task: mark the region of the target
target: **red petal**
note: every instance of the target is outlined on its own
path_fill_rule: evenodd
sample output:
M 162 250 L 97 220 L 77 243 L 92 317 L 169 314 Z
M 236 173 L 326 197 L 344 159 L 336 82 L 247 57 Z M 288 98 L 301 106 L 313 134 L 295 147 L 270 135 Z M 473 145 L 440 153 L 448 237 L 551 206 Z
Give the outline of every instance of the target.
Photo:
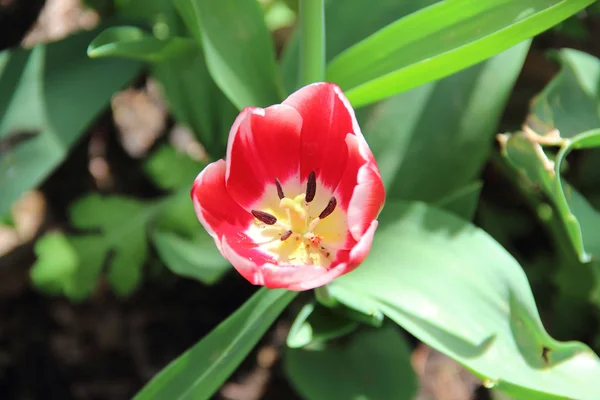
M 244 242 L 233 236 L 225 236 L 222 241 L 223 255 L 234 267 L 239 273 L 251 283 L 255 285 L 265 285 L 265 278 L 263 277 L 262 268 L 266 263 L 274 262 L 274 260 L 261 252 L 259 248 L 253 246 L 248 239 L 248 245 L 245 245 Z
M 362 236 L 372 223 L 378 216 L 385 202 L 385 190 L 379 172 L 373 164 L 366 164 L 359 169 L 357 182 L 348 209 L 348 224 L 351 235 L 357 240 Z
M 349 132 L 363 137 L 355 117 L 354 111 L 338 86 L 330 83 L 315 83 L 302 88 L 288 97 L 283 103 L 291 106 L 298 110 L 303 120 L 302 130 L 301 171 L 301 181 L 305 181 L 311 171 L 315 172 L 319 181 L 333 191 L 337 186 L 345 168 L 348 156 L 344 139 Z
M 284 288 L 292 290 L 307 290 L 311 288 L 300 288 L 300 284 L 304 282 L 309 282 L 320 278 L 328 273 L 328 269 L 318 266 L 312 266 L 302 265 L 298 266 L 294 265 L 266 264 L 262 268 L 262 273 L 264 277 L 264 285 L 270 288 Z
M 370 251 L 375 232 L 378 226 L 378 220 L 373 220 L 358 242 L 351 250 L 349 256 L 350 260 L 349 263 L 350 267 L 348 272 L 354 269 L 363 262 L 366 257 Z
M 353 135 L 347 135 L 346 137 L 345 144 L 348 150 L 348 159 L 345 170 L 336 189 L 335 194 L 338 200 L 338 204 L 343 210 L 347 211 L 357 182 L 359 169 L 364 165 L 368 163 L 368 159 L 362 155 L 360 147 L 363 145 L 357 137 Z M 365 143 L 366 150 L 370 152 L 370 150 Z
M 228 164 L 226 181 L 227 188 L 234 199 L 249 211 L 253 204 L 262 197 L 266 186 L 274 183 L 276 177 L 283 183 L 289 179 L 298 178 L 299 170 L 300 145 L 302 120 L 298 112 L 291 107 L 283 105 L 275 105 L 265 109 L 255 108 L 245 108 L 233 124 L 230 134 L 226 158 Z
M 206 166 L 202 172 L 196 178 L 191 191 L 191 195 L 196 213 L 199 220 L 207 231 L 215 240 L 220 249 L 220 240 L 223 235 L 227 235 L 242 231 L 253 221 L 253 216 L 237 204 L 228 192 L 225 186 L 225 178 L 226 164 L 224 160 L 219 160 Z

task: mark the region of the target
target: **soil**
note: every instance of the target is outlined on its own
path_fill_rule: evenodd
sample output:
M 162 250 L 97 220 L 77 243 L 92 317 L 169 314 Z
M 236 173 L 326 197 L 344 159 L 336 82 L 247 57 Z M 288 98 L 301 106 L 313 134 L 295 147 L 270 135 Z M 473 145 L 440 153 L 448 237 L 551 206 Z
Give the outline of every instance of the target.
M 149 273 L 143 285 L 130 298 L 118 298 L 102 285 L 91 298 L 79 304 L 36 292 L 29 283 L 29 268 L 35 259 L 32 243 L 27 243 L 0 260 L 0 399 L 118 400 L 131 398 L 153 375 L 215 327 L 248 299 L 257 289 L 232 272 L 216 285 L 209 287 L 165 273 L 156 276 Z M 66 209 L 75 199 L 95 188 L 93 179 L 88 172 L 88 147 L 91 134 L 104 137 L 107 147 L 108 161 L 118 177 L 112 192 L 147 198 L 158 196 L 161 192 L 145 178 L 138 161 L 127 155 L 118 142 L 111 116 L 108 111 L 90 129 L 90 134 L 75 147 L 66 162 L 41 186 L 49 207 L 44 227 L 67 227 Z M 280 353 L 287 328 L 294 315 L 286 310 L 215 398 L 247 400 L 300 399 L 290 386 L 281 368 Z M 446 400 L 489 399 L 489 393 L 452 361 L 411 338 L 415 350 L 413 358 L 422 386 L 417 398 Z M 542 55 L 546 49 L 565 46 L 580 48 L 598 56 L 600 43 L 574 41 L 551 32 L 537 38 L 509 102 L 500 130 L 520 125 L 527 111 L 529 99 L 543 87 L 558 69 Z M 17 45 L 35 21 L 43 1 L 0 0 L 0 49 Z M 489 165 L 482 174 L 487 183 L 482 201 L 492 201 L 500 206 L 523 208 L 518 196 L 511 196 L 511 187 Z M 598 33 L 598 21 L 586 21 L 590 30 Z M 526 243 L 524 247 L 536 248 L 546 243 Z

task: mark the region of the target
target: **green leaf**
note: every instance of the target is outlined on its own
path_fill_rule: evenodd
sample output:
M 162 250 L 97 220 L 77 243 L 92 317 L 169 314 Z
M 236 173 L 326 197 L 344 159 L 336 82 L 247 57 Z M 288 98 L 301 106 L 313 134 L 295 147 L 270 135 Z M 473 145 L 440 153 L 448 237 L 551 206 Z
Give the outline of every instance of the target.
M 505 143 L 501 142 L 502 155 L 516 168 L 533 184 L 540 185 L 545 192 L 553 195 L 553 165 L 547 157 L 542 148 L 526 138 L 523 134 L 518 133 L 509 135 Z
M 6 61 L 0 78 L 0 138 L 2 145 L 0 153 L 0 183 L 3 193 L 0 199 L 0 214 L 6 213 L 10 208 L 12 203 L 25 191 L 38 184 L 65 155 L 66 150 L 59 136 L 48 128 L 44 129 L 47 119 L 42 96 L 42 79 L 45 47 L 37 47 L 30 53 L 3 53 Z
M 157 205 L 142 203 L 132 199 L 117 196 L 105 197 L 94 194 L 80 199 L 71 207 L 71 221 L 76 228 L 83 231 L 81 234 L 66 236 L 67 244 L 60 237 L 43 238 L 37 243 L 40 258 L 36 265 L 38 277 L 34 282 L 46 286 L 52 286 L 73 300 L 81 300 L 88 296 L 95 288 L 104 266 L 108 266 L 107 279 L 114 291 L 120 295 L 127 295 L 135 289 L 141 280 L 142 268 L 147 256 L 148 248 L 146 237 L 146 225 L 158 210 Z M 61 264 L 61 270 L 56 269 L 57 264 Z M 49 270 L 55 267 L 55 273 Z M 55 246 L 53 251 L 51 245 Z
M 386 0 L 379 0 L 375 8 L 371 2 L 361 0 L 330 0 L 325 3 L 326 55 L 327 61 L 331 61 L 336 56 L 344 50 L 374 33 L 381 28 L 404 16 L 435 3 L 441 0 L 416 0 L 408 1 Z M 288 42 L 283 54 L 281 63 L 283 72 L 283 79 L 286 90 L 289 94 L 299 88 L 299 38 L 298 31 L 295 31 L 293 36 Z
M 195 178 L 206 164 L 192 159 L 187 154 L 178 152 L 173 146 L 164 144 L 151 154 L 144 164 L 144 170 L 158 186 L 164 189 L 178 189 L 184 187 L 190 188 L 193 183 Z
M 189 51 L 195 47 L 195 43 L 191 39 L 176 37 L 172 37 L 162 40 L 157 38 L 137 27 L 131 26 L 123 26 L 119 27 L 111 27 L 101 32 L 89 45 L 87 51 L 88 56 L 92 58 L 111 57 L 120 57 L 151 62 L 158 62 L 167 60 Z
M 162 46 L 169 53 L 160 58 L 154 57 L 163 55 L 163 51 L 159 54 L 152 53 L 151 75 L 161 84 L 170 111 L 178 122 L 193 131 L 207 152 L 215 158 L 220 158 L 225 151 L 228 131 L 237 114 L 237 110 L 219 89 L 210 76 L 206 64 L 203 50 L 193 40 L 176 36 L 188 35 L 182 20 L 176 11 L 172 0 L 121 0 L 117 6 L 119 14 L 132 18 L 145 20 L 153 25 L 152 30 L 154 37 L 149 37 L 142 32 L 142 40 L 154 43 L 144 45 L 149 48 Z M 126 38 L 130 35 L 136 38 L 141 33 L 131 32 L 128 27 L 123 33 Z M 194 21 L 193 14 L 184 13 L 183 18 L 188 23 Z M 136 47 L 138 42 L 132 42 Z
M 600 215 L 586 199 L 572 187 L 564 182 L 561 177 L 561 172 L 564 160 L 571 150 L 578 149 L 592 148 L 600 146 L 600 129 L 597 129 L 582 133 L 574 137 L 563 146 L 559 152 L 556 159 L 554 174 L 557 177 L 555 189 L 556 203 L 560 211 L 564 216 L 565 224 L 582 262 L 589 261 L 590 255 L 600 260 L 600 237 L 599 233 L 600 221 Z
M 396 21 L 343 52 L 331 61 L 327 69 L 327 80 L 338 83 L 345 92 L 352 104 L 356 107 L 368 104 L 446 76 L 491 57 L 549 28 L 591 4 L 595 0 L 490 0 L 483 2 L 475 0 L 454 0 L 435 4 Z
M 480 181 L 475 181 L 441 199 L 432 205 L 436 206 L 452 213 L 467 220 L 473 220 L 477 207 L 483 183 Z
M 330 344 L 322 350 L 286 349 L 284 365 L 287 374 L 296 390 L 307 400 L 341 400 L 350 399 L 373 400 L 411 400 L 416 393 L 417 385 L 415 374 L 410 363 L 410 352 L 409 347 L 397 328 L 389 325 L 382 328 L 374 328 L 362 330 L 350 336 L 348 341 L 342 343 Z
M 565 156 L 573 149 L 595 147 L 600 140 L 600 131 L 590 131 L 574 137 L 563 146 L 554 163 L 548 159 L 541 145 L 527 138 L 521 133 L 511 134 L 502 146 L 502 154 L 518 172 L 527 178 L 530 186 L 541 188 L 555 206 L 558 215 L 573 248 L 579 258 L 579 261 L 585 263 L 591 261 L 591 256 L 600 257 L 600 240 L 598 239 L 597 228 L 600 224 L 600 215 L 583 196 L 561 178 L 561 169 Z
M 191 240 L 206 233 L 206 232 L 199 222 L 195 212 L 190 196 L 191 181 L 189 186 L 182 189 L 165 199 L 162 207 L 155 223 L 158 230 L 166 232 L 171 232 L 183 237 Z
M 197 47 L 192 50 L 166 62 L 157 63 L 152 66 L 152 74 L 161 84 L 166 95 L 170 109 L 178 122 L 190 128 L 195 134 L 208 153 L 215 159 L 220 158 L 225 152 L 228 134 L 231 126 L 237 114 L 237 110 L 213 81 L 208 71 L 203 51 Z
M 499 120 L 528 50 L 528 43 L 522 43 L 484 62 L 439 81 L 427 84 L 396 96 L 373 106 L 358 111 L 358 117 L 363 131 L 377 160 L 389 198 L 436 202 L 471 184 L 479 176 L 491 149 Z
M 600 78 L 600 59 L 580 51 L 569 49 L 563 49 L 557 53 L 561 66 L 561 70 L 545 88 L 542 92 L 535 97 L 531 104 L 528 120 L 531 126 L 541 134 L 545 133 L 555 128 L 559 130 L 561 138 L 570 138 L 584 131 L 600 127 L 600 86 L 598 82 Z
M 334 313 L 331 309 L 324 307 L 313 301 L 306 303 L 298 314 L 290 329 L 287 339 L 287 345 L 291 348 L 298 348 L 308 346 L 312 347 L 322 345 L 323 342 L 346 335 L 354 331 L 360 325 L 357 321 L 349 319 L 339 314 Z
M 558 268 L 550 269 L 547 261 L 538 275 L 546 279 L 550 270 L 552 280 L 558 290 L 553 297 L 553 314 L 562 323 L 554 328 L 555 334 L 562 334 L 564 338 L 570 333 L 585 329 L 585 318 L 580 315 L 588 306 L 590 301 L 600 305 L 599 266 L 597 262 L 590 262 L 600 256 L 600 242 L 598 234 L 600 223 L 600 213 L 577 191 L 560 177 L 565 157 L 571 149 L 598 145 L 599 131 L 591 131 L 566 140 L 558 154 L 555 163 L 549 160 L 541 145 L 535 141 L 544 141 L 548 137 L 538 137 L 531 133 L 525 134 L 520 132 L 510 135 L 503 135 L 502 146 L 502 154 L 512 166 L 520 179 L 517 183 L 533 202 L 538 211 L 538 216 L 544 223 L 551 235 L 556 256 L 549 264 L 555 264 Z M 553 140 L 563 140 L 559 138 L 549 137 Z M 537 196 L 540 191 L 544 196 Z
M 8 225 L 10 227 L 14 227 L 14 225 L 13 216 L 10 214 L 12 213 L 7 213 L 3 215 L 0 215 L 0 224 L 4 225 Z
M 176 6 L 194 37 L 200 40 L 206 55 L 206 62 L 211 75 L 217 84 L 232 102 L 240 109 L 249 106 L 267 106 L 280 102 L 281 96 L 278 80 L 272 39 L 266 26 L 260 5 L 254 0 L 176 0 Z
M 13 202 L 25 191 L 40 184 L 66 157 L 70 149 L 94 119 L 109 103 L 110 97 L 134 77 L 140 71 L 140 64 L 127 60 L 112 59 L 90 60 L 85 53 L 86 46 L 98 30 L 68 37 L 64 40 L 46 45 L 38 45 L 32 51 L 16 50 L 0 52 L 0 185 L 2 192 L 0 199 L 0 214 L 5 213 Z
M 116 9 L 116 13 L 121 17 L 146 23 L 152 26 L 154 33 L 162 38 L 174 35 L 182 35 L 181 21 L 173 5 L 172 0 L 114 0 L 114 4 Z
M 87 295 L 94 288 L 96 279 L 100 273 L 105 261 L 109 257 L 108 281 L 115 292 L 120 295 L 130 294 L 137 286 L 141 278 L 142 267 L 147 257 L 148 247 L 146 236 L 146 226 L 148 222 L 154 215 L 157 209 L 151 205 L 146 205 L 135 200 L 117 196 L 103 197 L 93 194 L 80 200 L 71 208 L 71 219 L 75 227 L 86 230 L 95 230 L 100 232 L 71 237 L 70 241 L 74 246 L 81 262 L 76 276 L 77 286 L 69 295 L 75 297 Z
M 296 12 L 289 7 L 284 1 L 272 1 L 267 4 L 262 3 L 265 13 L 265 22 L 268 28 L 271 32 L 288 27 L 294 24 L 296 17 Z
M 174 273 L 178 275 L 198 280 L 208 285 L 216 283 L 223 275 L 231 269 L 229 262 L 219 253 L 212 238 L 205 232 L 200 236 L 194 240 L 188 240 L 174 233 L 168 232 L 155 231 L 152 236 L 153 242 L 160 257 L 169 269 Z
M 563 160 L 570 151 L 577 149 L 590 149 L 600 147 L 600 128 L 596 127 L 597 128 L 582 132 L 571 139 L 564 148 L 564 153 L 561 157 L 556 158 Z
M 82 2 L 83 6 L 87 9 L 92 9 L 97 12 L 100 16 L 102 18 L 108 17 L 114 13 L 114 0 L 83 0 Z
M 119 55 L 131 58 L 140 58 L 151 62 L 151 74 L 162 86 L 169 108 L 177 122 L 192 130 L 206 150 L 214 158 L 220 158 L 225 151 L 227 136 L 231 125 L 237 114 L 237 110 L 216 85 L 209 74 L 202 49 L 191 39 L 173 36 L 187 34 L 171 0 L 124 0 L 119 3 L 119 12 L 130 17 L 150 20 L 153 24 L 153 36 L 135 27 L 126 27 L 112 28 L 102 32 L 88 48 L 99 55 Z M 185 14 L 186 20 L 194 16 Z
M 212 395 L 235 370 L 264 334 L 269 327 L 290 302 L 294 299 L 297 293 L 280 289 L 272 290 L 261 288 L 240 308 L 195 345 L 172 362 L 152 379 L 133 399 L 138 400 L 151 400 L 163 398 L 173 400 L 190 400 L 209 399 Z
M 571 39 L 576 43 L 584 43 L 590 39 L 590 32 L 583 18 L 584 14 L 587 18 L 589 14 L 589 6 L 586 10 L 582 10 L 582 12 L 568 18 L 552 28 L 559 35 Z
M 375 327 L 381 327 L 385 318 L 379 307 L 367 298 L 356 293 L 343 291 L 339 292 L 333 287 L 328 285 L 315 289 L 315 298 L 320 304 L 333 309 L 334 311 L 351 319 Z M 325 297 L 319 296 L 319 290 L 325 291 Z
M 517 168 L 527 175 L 532 184 L 539 185 L 555 206 L 559 217 L 572 246 L 581 262 L 588 263 L 591 257 L 600 257 L 600 242 L 596 227 L 600 224 L 600 215 L 582 194 L 577 191 L 562 179 L 561 175 L 566 155 L 574 149 L 593 149 L 600 146 L 600 135 L 591 129 L 600 127 L 600 95 L 598 82 L 600 78 L 600 60 L 587 54 L 572 49 L 564 49 L 557 53 L 561 64 L 561 71 L 533 101 L 527 121 L 528 126 L 535 130 L 541 137 L 529 140 L 521 133 L 512 134 L 504 147 L 504 156 Z M 543 141 L 553 129 L 557 129 L 561 137 L 550 138 L 563 147 L 556 158 L 554 168 L 537 141 Z M 581 171 L 589 170 L 588 179 L 596 179 L 598 149 L 582 159 Z M 574 272 L 570 270 L 562 275 L 563 277 Z
M 552 398 L 547 394 L 583 400 L 600 399 L 600 388 L 593 383 L 600 374 L 600 360 L 586 345 L 576 342 L 557 342 L 548 335 L 541 322 L 526 276 L 517 262 L 487 234 L 469 223 L 441 210 L 419 203 L 388 202 L 380 218 L 381 222 L 368 258 L 358 269 L 331 282 L 337 290 L 357 293 L 378 304 L 382 312 L 422 341 L 455 359 L 484 379 L 486 386 L 497 388 L 517 397 L 531 399 Z
M 46 234 L 37 240 L 34 248 L 37 259 L 30 271 L 30 276 L 32 281 L 35 286 L 49 293 L 54 294 L 60 293 L 68 287 L 79 263 L 78 256 L 68 240 L 63 234 L 54 232 Z

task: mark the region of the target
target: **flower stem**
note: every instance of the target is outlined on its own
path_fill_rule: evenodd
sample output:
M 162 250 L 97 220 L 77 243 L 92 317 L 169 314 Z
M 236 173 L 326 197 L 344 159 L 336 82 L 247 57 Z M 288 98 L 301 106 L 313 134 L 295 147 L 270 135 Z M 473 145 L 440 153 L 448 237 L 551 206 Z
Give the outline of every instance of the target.
M 325 32 L 324 9 L 324 0 L 300 0 L 299 8 L 300 30 L 301 35 L 300 44 L 301 48 L 300 52 L 300 77 L 302 86 L 315 82 L 319 82 L 325 80 Z

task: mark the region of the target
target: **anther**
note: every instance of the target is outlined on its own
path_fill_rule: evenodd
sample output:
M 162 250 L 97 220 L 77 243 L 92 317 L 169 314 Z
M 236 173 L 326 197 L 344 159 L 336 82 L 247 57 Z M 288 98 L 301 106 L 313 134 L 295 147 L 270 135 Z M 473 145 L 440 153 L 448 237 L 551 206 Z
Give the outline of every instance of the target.
M 319 219 L 323 219 L 330 215 L 335 209 L 337 204 L 337 201 L 335 197 L 331 197 L 328 204 L 319 216 Z
M 305 199 L 307 203 L 311 202 L 314 198 L 316 193 L 316 176 L 313 170 L 309 175 L 308 178 Z
M 281 199 L 283 199 L 285 196 L 280 182 L 277 177 L 276 179 L 275 177 L 275 182 L 277 189 L 278 197 Z
M 256 210 L 252 210 L 251 212 L 254 217 L 260 221 L 268 225 L 272 225 L 276 223 L 278 219 L 274 216 L 268 213 L 262 211 Z
M 293 232 L 290 230 L 289 230 L 283 234 L 280 238 L 281 241 L 285 241 L 286 240 L 291 236 Z

